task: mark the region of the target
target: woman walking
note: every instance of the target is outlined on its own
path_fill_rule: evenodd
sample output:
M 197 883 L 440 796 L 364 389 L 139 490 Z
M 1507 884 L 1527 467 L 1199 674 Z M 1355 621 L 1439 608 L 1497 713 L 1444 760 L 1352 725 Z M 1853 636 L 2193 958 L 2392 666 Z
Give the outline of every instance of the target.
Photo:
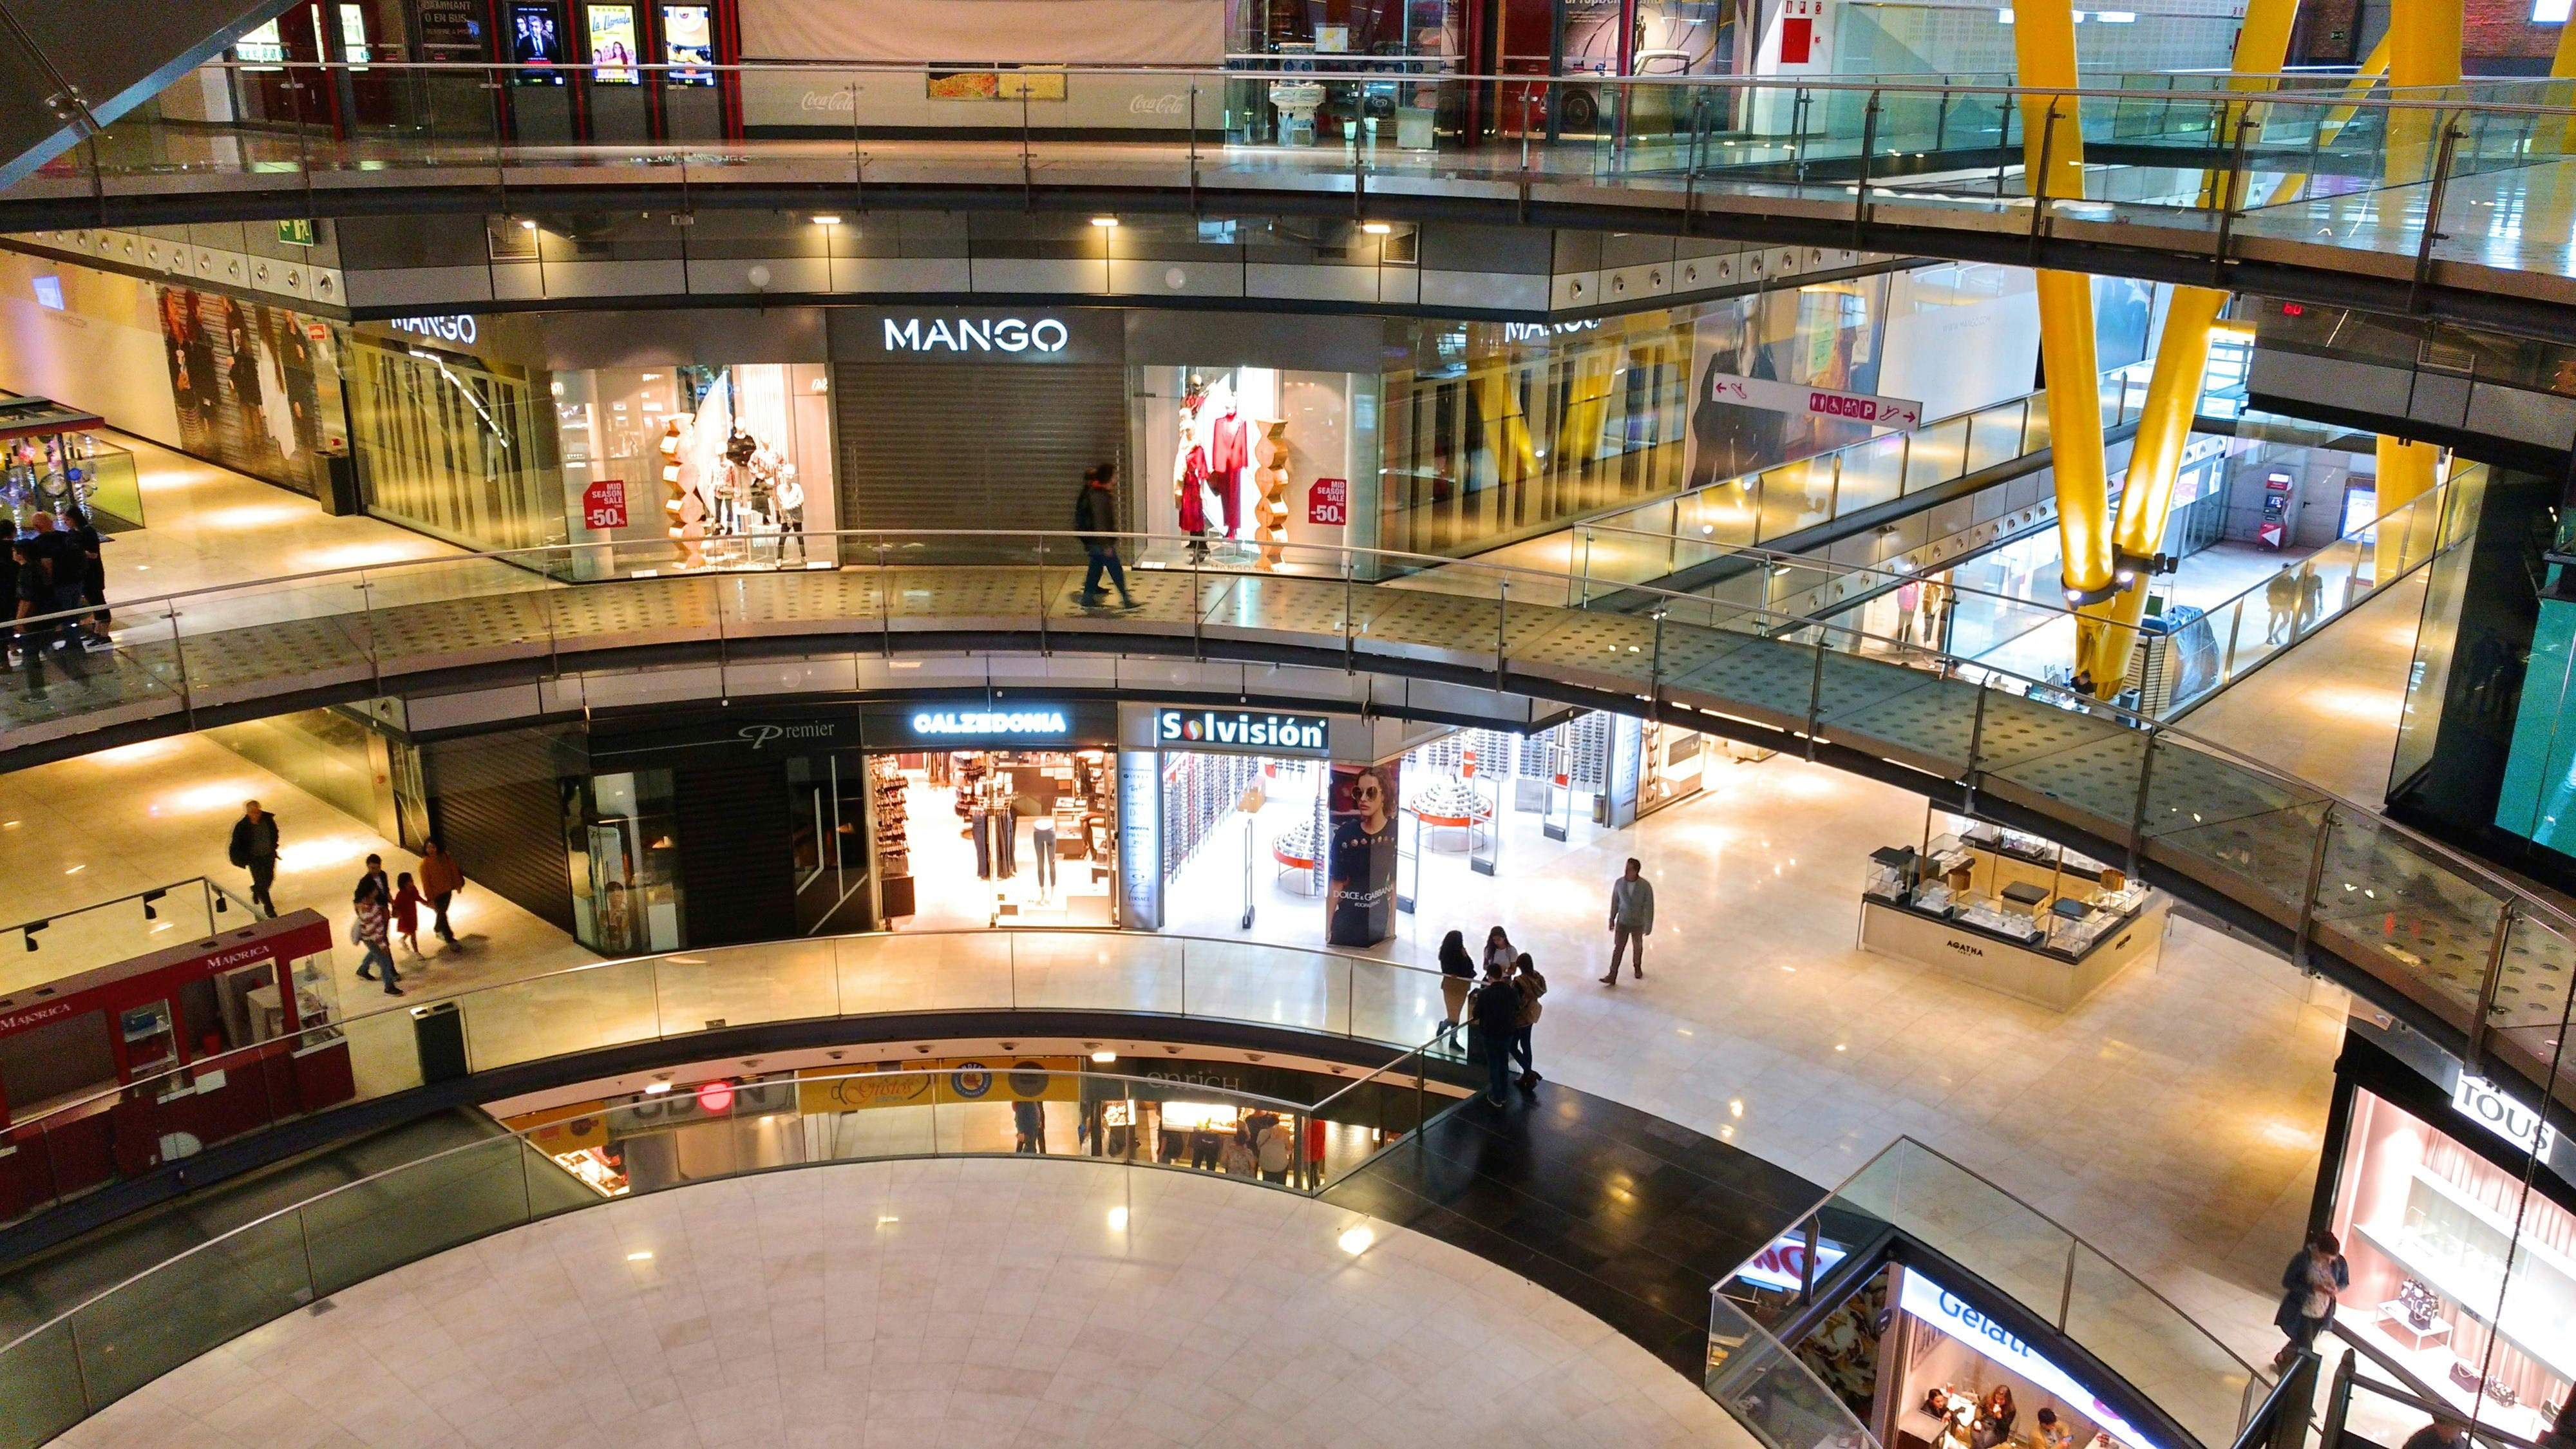
M 1464 1008 L 1474 982 L 1475 964 L 1465 948 L 1461 930 L 1451 930 L 1445 936 L 1438 951 L 1444 1009 L 1441 1035 L 1453 1040 L 1462 1021 Z

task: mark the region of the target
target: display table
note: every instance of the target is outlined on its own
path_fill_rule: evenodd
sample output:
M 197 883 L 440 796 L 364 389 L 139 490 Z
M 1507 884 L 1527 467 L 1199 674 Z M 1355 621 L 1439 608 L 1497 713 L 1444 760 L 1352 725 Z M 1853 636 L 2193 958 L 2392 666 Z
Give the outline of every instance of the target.
M 2016 853 L 1999 852 L 1975 841 L 1944 837 L 1927 856 L 1902 845 L 1875 851 L 1862 905 L 1857 943 L 1864 949 L 1934 967 L 1945 974 L 2056 1010 L 2069 1010 L 2137 961 L 2153 961 L 2160 952 L 2170 902 L 2164 895 L 2133 884 L 2099 887 L 2097 874 L 2039 867 Z

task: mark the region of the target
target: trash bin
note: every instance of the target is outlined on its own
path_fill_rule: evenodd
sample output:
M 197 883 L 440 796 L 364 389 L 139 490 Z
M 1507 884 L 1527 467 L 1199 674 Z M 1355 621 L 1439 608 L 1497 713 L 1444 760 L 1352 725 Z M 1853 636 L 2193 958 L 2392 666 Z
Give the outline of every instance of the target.
M 362 511 L 357 474 L 353 456 L 344 446 L 325 453 L 326 473 L 322 495 L 317 500 L 325 513 L 336 516 L 356 515 Z
M 459 1079 L 469 1074 L 461 1013 L 454 1002 L 441 1002 L 409 1010 L 414 1024 L 416 1051 L 424 1086 Z

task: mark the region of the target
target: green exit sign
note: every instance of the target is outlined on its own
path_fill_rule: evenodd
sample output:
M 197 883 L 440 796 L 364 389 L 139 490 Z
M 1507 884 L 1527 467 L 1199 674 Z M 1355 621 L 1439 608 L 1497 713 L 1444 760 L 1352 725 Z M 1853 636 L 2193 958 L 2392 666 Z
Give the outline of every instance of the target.
M 314 223 L 308 219 L 278 220 L 276 227 L 279 241 L 284 244 L 308 247 L 316 245 Z

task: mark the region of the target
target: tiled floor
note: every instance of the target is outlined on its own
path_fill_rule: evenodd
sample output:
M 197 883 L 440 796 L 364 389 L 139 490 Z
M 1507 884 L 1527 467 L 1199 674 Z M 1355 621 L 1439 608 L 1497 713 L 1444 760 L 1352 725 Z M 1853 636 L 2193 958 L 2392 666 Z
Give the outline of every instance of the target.
M 2184 729 L 2331 790 L 2349 800 L 2375 808 L 2386 798 L 2406 682 L 2411 669 L 2429 571 L 2419 569 L 2367 600 L 2314 635 L 2191 710 L 2178 721 Z
M 1332 1449 L 1458 1443 L 1547 1446 L 1752 1445 L 1750 1437 L 1696 1387 L 1594 1317 L 1521 1277 L 1429 1236 L 1285 1193 L 1187 1175 L 1066 1163 L 953 1160 L 817 1168 L 700 1185 L 571 1214 L 441 1254 L 343 1291 L 321 1312 L 295 1312 L 167 1375 L 56 1441 L 67 1449 L 259 1446 L 796 1446 L 1290 1444 Z
M 312 906 L 337 923 L 346 922 L 351 891 L 368 853 L 382 854 L 389 873 L 417 869 L 417 858 L 357 821 L 202 736 L 181 736 L 0 775 L 0 923 L 12 924 L 201 875 L 247 896 L 248 877 L 227 862 L 230 831 L 245 799 L 258 798 L 280 821 L 282 853 L 274 894 L 282 911 Z M 409 985 L 439 992 L 597 959 L 541 919 L 469 882 L 450 916 L 466 949 L 444 952 L 422 924 L 426 963 L 416 972 L 408 952 L 399 954 Z M 0 993 L 48 980 L 70 971 L 79 952 L 70 940 L 27 954 L 12 936 L 0 958 Z M 174 929 L 148 941 L 151 950 L 185 939 L 181 915 L 173 909 L 163 919 Z M 343 1006 L 363 1010 L 374 1000 L 348 994 L 361 984 L 342 978 Z
M 112 440 L 133 452 L 144 501 L 146 528 L 114 535 L 105 553 L 109 602 L 397 561 L 456 556 L 463 551 L 413 531 L 363 515 L 331 516 L 307 497 L 129 435 L 115 433 Z
M 1438 1121 L 1420 1144 L 1400 1144 L 1326 1192 L 1325 1200 L 1431 1235 L 1509 1268 L 1609 1323 L 1694 1380 L 1706 1369 L 1709 1290 L 1822 1198 L 1825 1189 L 1694 1131 L 1559 1084 L 1542 1084 L 1533 1098 L 1516 1095 L 1508 1107 L 1473 1099 Z

